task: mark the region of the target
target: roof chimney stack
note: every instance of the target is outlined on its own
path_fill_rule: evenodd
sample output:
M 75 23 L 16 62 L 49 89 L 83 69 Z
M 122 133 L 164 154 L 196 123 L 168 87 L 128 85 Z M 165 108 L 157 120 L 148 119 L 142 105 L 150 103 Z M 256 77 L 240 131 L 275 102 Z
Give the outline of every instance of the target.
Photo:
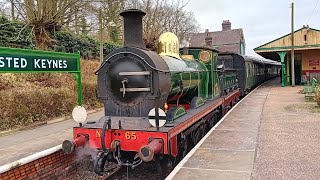
M 212 48 L 212 39 L 214 39 L 210 36 L 209 35 L 209 29 L 206 29 L 205 34 L 206 32 L 205 43 L 206 43 L 206 47 Z
M 206 29 L 205 31 L 206 35 L 207 37 L 209 33 L 209 29 Z
M 232 30 L 231 29 L 231 22 L 228 20 L 224 20 L 222 24 L 222 31 Z

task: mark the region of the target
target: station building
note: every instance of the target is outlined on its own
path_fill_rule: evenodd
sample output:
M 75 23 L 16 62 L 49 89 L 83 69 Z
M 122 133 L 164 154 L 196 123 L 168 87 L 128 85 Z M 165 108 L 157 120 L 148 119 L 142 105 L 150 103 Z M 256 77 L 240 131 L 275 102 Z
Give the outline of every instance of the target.
M 295 65 L 294 69 L 295 73 L 295 84 L 299 85 L 304 84 L 308 84 L 315 77 L 319 82 L 320 78 L 320 30 L 309 28 L 309 26 L 304 26 L 303 28 L 299 29 L 294 32 L 294 45 Z M 265 58 L 280 61 L 282 65 L 282 70 L 283 74 L 282 81 L 282 86 L 286 86 L 291 85 L 291 56 L 292 40 L 291 33 L 271 41 L 254 49 L 255 52 Z
M 229 52 L 236 53 L 244 55 L 245 53 L 245 45 L 246 47 L 245 40 L 243 30 L 242 28 L 234 29 L 232 29 L 230 20 L 225 20 L 221 23 L 222 27 L 221 31 L 214 31 L 210 32 L 207 28 L 204 33 L 195 33 L 191 34 L 191 38 L 189 42 L 189 46 L 194 47 L 208 47 L 216 49 L 221 52 Z

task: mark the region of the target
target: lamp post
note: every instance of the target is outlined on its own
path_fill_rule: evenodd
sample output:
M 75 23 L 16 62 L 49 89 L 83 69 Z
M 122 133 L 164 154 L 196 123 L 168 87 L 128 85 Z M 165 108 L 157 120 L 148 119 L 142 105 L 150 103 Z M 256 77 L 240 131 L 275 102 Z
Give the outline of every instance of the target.
M 292 27 L 291 32 L 292 43 L 291 54 L 291 77 L 292 87 L 296 86 L 295 85 L 295 69 L 294 69 L 295 64 L 294 60 L 295 62 L 294 53 L 294 0 L 292 0 L 292 20 L 291 27 L 292 25 L 291 29 Z

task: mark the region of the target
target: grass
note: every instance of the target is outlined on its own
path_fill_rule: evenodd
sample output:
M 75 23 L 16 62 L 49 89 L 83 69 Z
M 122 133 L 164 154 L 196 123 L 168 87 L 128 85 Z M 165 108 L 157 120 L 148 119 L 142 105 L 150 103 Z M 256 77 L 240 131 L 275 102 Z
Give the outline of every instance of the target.
M 305 102 L 307 103 L 299 104 L 295 104 L 289 105 L 285 107 L 286 110 L 292 112 L 311 113 L 320 113 L 320 108 L 316 102 Z

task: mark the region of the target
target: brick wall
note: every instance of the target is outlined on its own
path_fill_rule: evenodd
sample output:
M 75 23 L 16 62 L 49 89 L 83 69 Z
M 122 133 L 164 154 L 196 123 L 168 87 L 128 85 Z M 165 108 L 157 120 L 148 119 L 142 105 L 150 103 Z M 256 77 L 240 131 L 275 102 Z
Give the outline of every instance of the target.
M 24 165 L 15 168 L 8 171 L 4 173 L 0 174 L 0 180 L 7 180 L 32 179 L 42 179 L 40 180 L 49 179 L 57 179 L 67 172 L 70 166 L 74 163 L 75 159 L 74 155 L 69 155 L 65 154 L 62 150 L 59 151 L 47 156 L 39 159 Z

